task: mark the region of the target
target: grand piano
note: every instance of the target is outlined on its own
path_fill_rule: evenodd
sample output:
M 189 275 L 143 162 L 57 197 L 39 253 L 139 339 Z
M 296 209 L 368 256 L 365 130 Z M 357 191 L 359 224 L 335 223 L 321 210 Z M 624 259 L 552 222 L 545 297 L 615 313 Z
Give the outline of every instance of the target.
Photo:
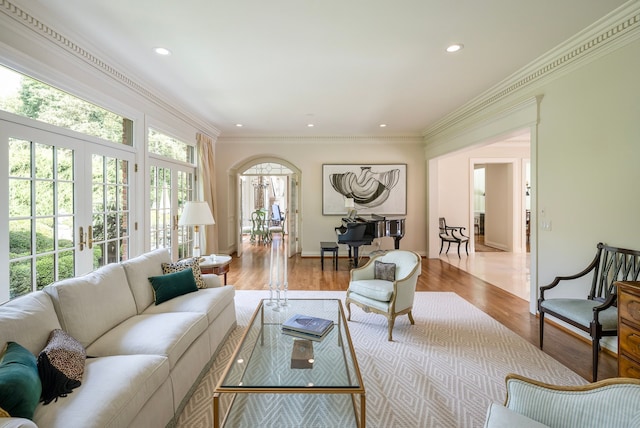
M 338 235 L 338 244 L 347 244 L 349 248 L 349 256 L 351 259 L 351 248 L 353 248 L 354 266 L 358 267 L 358 257 L 359 247 L 363 245 L 370 245 L 374 239 L 384 237 L 394 237 L 394 248 L 399 250 L 399 243 L 404 235 L 404 226 L 405 218 L 395 217 L 386 217 L 373 214 L 370 216 L 360 216 L 353 218 L 342 218 L 342 225 L 334 229 Z

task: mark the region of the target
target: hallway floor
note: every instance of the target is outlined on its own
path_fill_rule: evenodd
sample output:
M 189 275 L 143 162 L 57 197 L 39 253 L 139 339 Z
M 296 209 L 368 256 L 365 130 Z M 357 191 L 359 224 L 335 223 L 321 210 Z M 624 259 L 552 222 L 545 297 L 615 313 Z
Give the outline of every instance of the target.
M 456 253 L 450 251 L 448 255 L 444 254 L 440 254 L 440 259 L 458 268 L 467 272 L 476 277 L 501 288 L 527 301 L 530 301 L 530 253 L 494 252 L 480 252 L 472 253 L 468 256 L 464 255 L 459 259 Z

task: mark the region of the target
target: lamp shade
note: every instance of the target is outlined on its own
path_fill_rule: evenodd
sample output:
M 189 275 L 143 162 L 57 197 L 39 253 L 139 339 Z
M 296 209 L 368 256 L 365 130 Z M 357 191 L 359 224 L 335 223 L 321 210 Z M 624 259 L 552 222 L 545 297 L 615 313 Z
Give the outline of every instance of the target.
M 345 198 L 345 208 L 353 208 L 355 207 L 354 200 L 353 198 Z
M 207 202 L 201 201 L 190 201 L 185 203 L 182 215 L 177 224 L 181 226 L 196 225 L 211 225 L 215 223 L 211 210 Z

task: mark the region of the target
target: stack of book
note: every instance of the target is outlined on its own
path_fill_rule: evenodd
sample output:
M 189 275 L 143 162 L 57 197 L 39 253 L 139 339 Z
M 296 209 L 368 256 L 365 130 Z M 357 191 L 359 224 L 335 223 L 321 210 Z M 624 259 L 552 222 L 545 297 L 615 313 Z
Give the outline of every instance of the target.
M 289 335 L 317 341 L 321 341 L 331 330 L 334 326 L 333 321 L 326 319 L 305 315 L 295 314 L 282 324 L 282 332 Z

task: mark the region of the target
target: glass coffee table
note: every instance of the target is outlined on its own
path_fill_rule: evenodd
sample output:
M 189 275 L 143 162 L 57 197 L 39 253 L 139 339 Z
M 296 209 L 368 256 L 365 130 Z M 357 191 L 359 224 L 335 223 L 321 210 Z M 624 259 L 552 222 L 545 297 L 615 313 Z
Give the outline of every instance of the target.
M 263 299 L 259 304 L 251 319 L 250 323 L 214 391 L 213 402 L 214 428 L 223 427 L 345 427 L 364 428 L 366 411 L 365 390 L 347 325 L 342 303 L 339 299 L 288 299 L 288 306 L 275 306 L 275 300 Z M 334 326 L 322 340 L 311 340 L 282 333 L 282 323 L 295 313 L 333 320 Z

